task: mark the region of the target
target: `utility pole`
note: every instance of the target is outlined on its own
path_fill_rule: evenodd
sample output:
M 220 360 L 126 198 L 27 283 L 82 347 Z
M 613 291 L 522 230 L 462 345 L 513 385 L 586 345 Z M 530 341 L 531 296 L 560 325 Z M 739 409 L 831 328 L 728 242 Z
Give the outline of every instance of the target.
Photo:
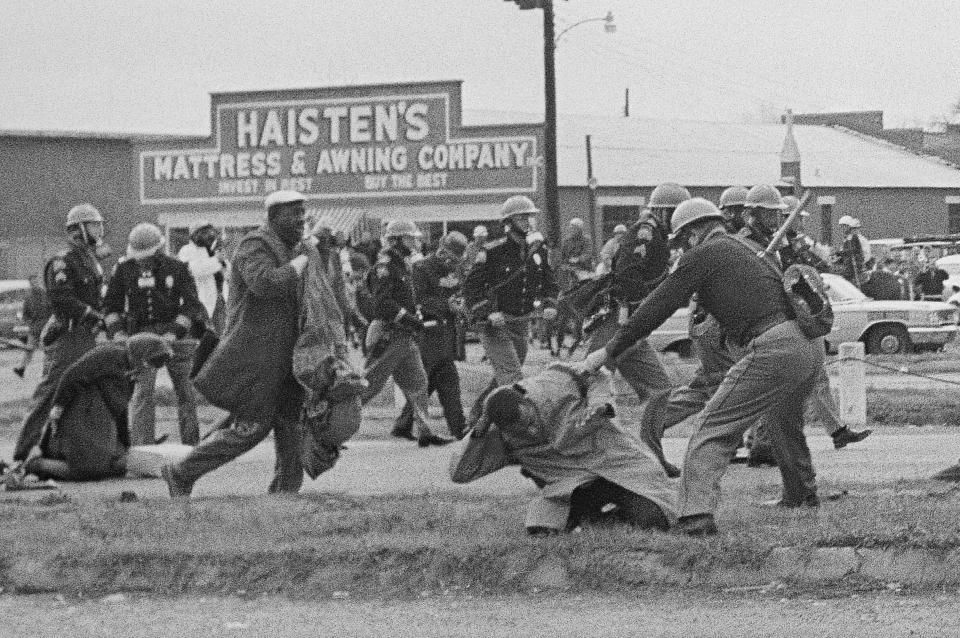
M 544 202 L 547 236 L 548 242 L 558 248 L 560 244 L 560 223 L 558 205 L 557 164 L 556 121 L 555 31 L 554 22 L 553 0 L 541 0 L 543 13 L 545 113 L 544 140 L 544 158 L 545 164 L 544 187 Z
M 598 251 L 599 247 L 600 233 L 597 232 L 596 205 L 596 191 L 598 184 L 597 180 L 593 176 L 591 135 L 585 135 L 586 160 L 588 195 L 588 217 L 594 254 Z
M 629 112 L 629 105 L 630 107 L 629 98 L 629 86 L 625 89 L 625 93 L 624 112 L 623 110 L 624 117 L 629 117 L 630 113 Z

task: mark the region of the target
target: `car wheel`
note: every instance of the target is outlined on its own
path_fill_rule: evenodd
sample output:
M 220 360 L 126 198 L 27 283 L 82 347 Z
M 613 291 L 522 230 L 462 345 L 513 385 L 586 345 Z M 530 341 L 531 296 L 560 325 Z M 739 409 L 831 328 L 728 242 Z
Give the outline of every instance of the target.
M 897 325 L 885 325 L 874 328 L 869 334 L 866 345 L 866 350 L 868 354 L 896 354 L 908 352 L 911 346 L 910 341 L 909 334 L 904 327 Z

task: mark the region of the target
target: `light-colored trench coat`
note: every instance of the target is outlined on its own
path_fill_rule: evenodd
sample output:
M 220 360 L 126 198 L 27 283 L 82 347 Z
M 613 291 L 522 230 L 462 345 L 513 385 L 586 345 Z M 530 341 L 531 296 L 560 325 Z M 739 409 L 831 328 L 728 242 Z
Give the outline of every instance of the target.
M 450 461 L 450 476 L 455 483 L 469 482 L 512 464 L 518 464 L 545 484 L 527 509 L 526 526 L 564 529 L 569 515 L 571 494 L 578 487 L 602 477 L 658 504 L 672 524 L 676 518 L 676 489 L 651 451 L 640 441 L 620 426 L 618 419 L 600 415 L 607 405 L 612 403 L 607 374 L 600 372 L 576 379 L 578 372 L 562 364 L 554 364 L 539 374 L 518 382 L 539 413 L 539 436 L 506 433 L 492 424 L 483 436 L 468 436 Z

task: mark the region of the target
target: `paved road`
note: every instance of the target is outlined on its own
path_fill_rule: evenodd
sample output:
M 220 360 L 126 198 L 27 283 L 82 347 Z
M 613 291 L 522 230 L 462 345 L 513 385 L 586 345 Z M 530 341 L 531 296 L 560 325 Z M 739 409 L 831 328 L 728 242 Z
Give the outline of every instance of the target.
M 534 486 L 511 467 L 468 485 L 454 485 L 446 474 L 452 448 L 418 449 L 413 443 L 388 441 L 351 441 L 336 467 L 315 481 L 306 481 L 304 490 L 310 492 L 332 492 L 355 495 L 418 494 L 438 491 L 469 494 L 533 494 Z M 839 482 L 881 482 L 926 478 L 943 467 L 955 463 L 960 455 L 960 432 L 937 429 L 918 428 L 890 433 L 878 433 L 861 443 L 836 452 L 827 436 L 818 432 L 809 437 L 819 478 L 823 485 Z M 274 464 L 272 443 L 269 439 L 249 453 L 205 477 L 196 485 L 195 496 L 255 495 L 265 493 Z M 143 497 L 165 497 L 165 485 L 158 479 L 125 479 L 90 483 L 64 483 L 61 488 L 69 494 L 86 498 L 115 497 L 123 490 L 133 490 Z M 746 476 L 752 485 L 767 485 L 773 492 L 781 480 L 776 469 L 752 469 L 735 465 L 726 476 Z M 664 441 L 668 457 L 680 463 L 686 444 L 686 438 L 669 438 Z M 11 458 L 12 443 L 0 443 L 0 458 Z M 0 498 L 23 497 L 26 493 L 41 496 L 42 492 L 0 493 Z
M 92 637 L 138 637 L 203 636 L 207 638 L 259 636 L 310 637 L 322 636 L 383 638 L 394 636 L 485 638 L 492 636 L 596 637 L 649 636 L 673 637 L 752 636 L 830 637 L 957 636 L 960 617 L 960 600 L 954 593 L 918 597 L 878 594 L 836 599 L 784 599 L 779 594 L 743 596 L 713 595 L 697 590 L 695 607 L 687 592 L 661 592 L 654 590 L 635 596 L 580 596 L 572 595 L 465 599 L 462 595 L 395 602 L 303 601 L 263 598 L 114 598 L 82 602 L 43 596 L 0 598 L 0 633 L 5 636 L 42 637 L 65 635 Z

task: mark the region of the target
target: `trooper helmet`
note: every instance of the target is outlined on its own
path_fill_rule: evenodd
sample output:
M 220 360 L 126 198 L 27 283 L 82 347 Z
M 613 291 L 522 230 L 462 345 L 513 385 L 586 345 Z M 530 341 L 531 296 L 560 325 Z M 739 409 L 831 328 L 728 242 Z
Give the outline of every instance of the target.
M 104 220 L 98 209 L 91 204 L 87 203 L 83 203 L 75 206 L 70 209 L 66 218 L 66 227 L 75 226 L 87 222 L 102 223 Z
M 482 238 L 487 238 L 489 234 L 487 229 L 485 225 L 478 225 L 473 228 L 472 235 L 474 239 L 478 240 Z
M 613 234 L 617 234 L 626 233 L 628 229 L 627 228 L 624 224 L 619 224 L 615 226 L 613 230 Z
M 681 203 L 674 212 L 671 221 L 671 231 L 673 235 L 677 235 L 683 228 L 695 222 L 705 219 L 716 219 L 722 221 L 723 216 L 720 210 L 711 202 L 703 198 L 693 198 Z
M 139 223 L 131 231 L 128 239 L 127 256 L 134 259 L 141 259 L 154 255 L 161 247 L 164 243 L 164 238 L 162 233 L 158 227 L 150 223 Z
M 849 215 L 842 215 L 838 221 L 838 224 L 847 226 L 851 228 L 856 228 L 860 226 L 859 221 Z
M 690 192 L 684 187 L 679 184 L 671 182 L 664 182 L 655 187 L 651 194 L 648 204 L 648 209 L 665 208 L 674 209 L 681 203 L 691 198 Z
M 384 238 L 402 237 L 406 236 L 416 238 L 422 237 L 422 233 L 417 227 L 415 223 L 409 220 L 402 219 L 400 220 L 393 220 L 388 223 L 384 232 Z
M 733 206 L 744 206 L 749 190 L 743 186 L 732 186 L 723 191 L 719 199 L 719 207 L 721 209 Z
M 507 220 L 516 215 L 533 215 L 540 212 L 531 199 L 522 195 L 516 195 L 507 199 L 502 205 L 500 211 L 501 219 Z
M 758 184 L 751 188 L 746 197 L 744 204 L 745 208 L 760 208 L 780 210 L 784 210 L 788 207 L 784 202 L 779 191 L 774 186 L 767 184 Z
M 463 256 L 469 243 L 465 235 L 457 231 L 452 231 L 444 235 L 440 243 L 440 247 L 449 253 L 459 258 Z

